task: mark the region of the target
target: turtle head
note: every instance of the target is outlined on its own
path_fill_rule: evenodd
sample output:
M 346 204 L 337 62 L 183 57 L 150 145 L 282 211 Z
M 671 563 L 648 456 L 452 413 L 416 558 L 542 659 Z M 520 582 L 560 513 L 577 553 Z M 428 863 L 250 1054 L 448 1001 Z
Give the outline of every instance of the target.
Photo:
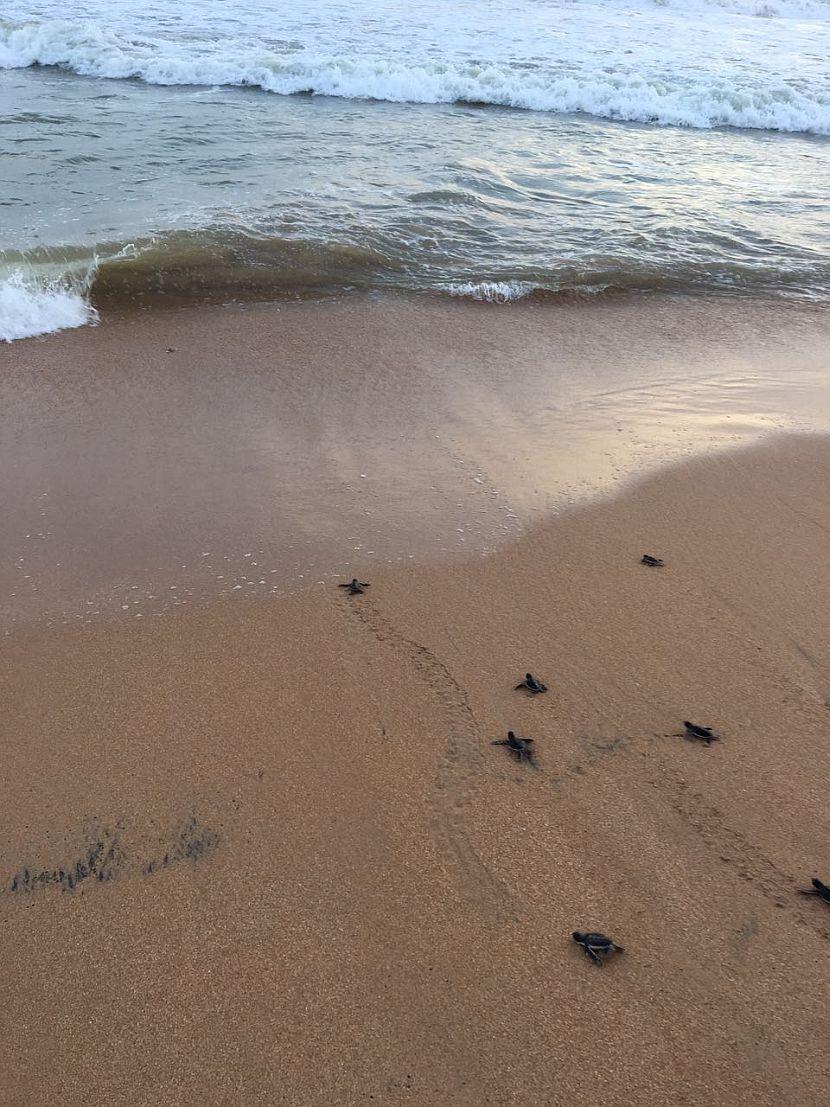
M 511 731 L 510 729 L 507 733 L 507 735 L 508 739 L 513 740 L 517 739 L 516 738 L 515 732 Z
M 533 682 L 533 678 L 532 674 L 529 672 L 525 674 L 525 680 L 529 682 Z
M 818 891 L 825 890 L 827 886 L 818 878 L 812 878 L 811 883 L 814 888 Z
M 584 937 L 584 933 L 579 931 L 574 931 L 571 936 L 573 940 L 579 943 L 583 941 Z

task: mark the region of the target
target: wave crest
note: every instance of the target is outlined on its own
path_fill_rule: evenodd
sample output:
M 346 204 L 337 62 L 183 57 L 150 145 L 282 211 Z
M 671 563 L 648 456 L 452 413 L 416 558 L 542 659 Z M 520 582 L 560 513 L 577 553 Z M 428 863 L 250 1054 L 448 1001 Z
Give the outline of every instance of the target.
M 225 44 L 132 41 L 90 22 L 49 21 L 11 24 L 0 21 L 0 68 L 51 66 L 98 78 L 137 79 L 155 85 L 214 85 L 255 87 L 274 94 L 312 94 L 346 98 L 422 103 L 464 103 L 563 113 L 580 113 L 615 120 L 706 128 L 725 126 L 830 135 L 830 98 L 817 83 L 787 81 L 779 75 L 723 76 L 696 70 L 645 71 L 631 61 L 593 66 L 566 62 L 541 66 L 429 58 L 405 60 L 374 55 L 289 58 L 251 47 L 245 50 Z M 774 5 L 758 5 L 758 14 L 778 14 Z
M 451 295 L 485 302 L 502 304 L 516 301 L 531 295 L 537 287 L 530 282 L 514 281 L 480 281 L 458 283 L 450 286 L 449 291 Z
M 97 310 L 118 312 L 139 307 L 296 299 L 378 291 L 409 294 L 447 295 L 500 305 L 520 301 L 652 292 L 677 293 L 759 294 L 826 301 L 830 287 L 830 267 L 823 258 L 784 268 L 773 256 L 765 266 L 758 263 L 648 260 L 632 255 L 614 258 L 585 256 L 579 264 L 547 267 L 514 264 L 478 277 L 472 267 L 455 275 L 426 266 L 413 268 L 405 242 L 393 250 L 388 242 L 365 240 L 361 243 L 255 235 L 220 226 L 190 231 L 175 231 L 127 243 L 99 243 L 93 250 L 68 247 L 41 248 L 25 253 L 0 253 L 0 340 L 9 341 L 97 321 Z
M 0 281 L 0 341 L 10 342 L 66 329 L 77 328 L 97 321 L 97 313 L 85 297 L 84 290 L 70 287 L 60 281 L 51 281 L 31 276 L 27 278 L 21 271 L 15 271 Z

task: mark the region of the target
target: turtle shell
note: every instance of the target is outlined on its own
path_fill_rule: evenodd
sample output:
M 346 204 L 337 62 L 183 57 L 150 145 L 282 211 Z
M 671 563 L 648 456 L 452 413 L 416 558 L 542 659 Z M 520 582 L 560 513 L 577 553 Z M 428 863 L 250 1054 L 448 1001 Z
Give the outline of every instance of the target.
M 612 939 L 598 932 L 589 932 L 582 935 L 581 944 L 587 945 L 596 950 L 610 950 L 614 944 Z

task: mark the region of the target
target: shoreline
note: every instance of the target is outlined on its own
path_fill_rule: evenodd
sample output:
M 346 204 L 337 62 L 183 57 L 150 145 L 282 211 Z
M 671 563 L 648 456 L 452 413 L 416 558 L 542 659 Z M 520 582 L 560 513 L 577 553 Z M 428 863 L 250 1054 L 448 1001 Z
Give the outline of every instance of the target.
M 103 611 L 147 614 L 247 591 L 277 594 L 357 568 L 493 551 L 541 520 L 673 460 L 749 442 L 778 431 L 830 429 L 830 391 L 826 375 L 830 322 L 825 311 L 767 302 L 649 297 L 577 303 L 491 305 L 378 298 L 137 313 L 85 330 L 71 331 L 6 347 L 0 387 L 0 461 L 7 478 L 0 499 L 5 524 L 0 579 L 7 625 L 66 624 Z
M 584 498 L 568 499 L 539 519 L 527 521 L 489 547 L 480 549 L 427 549 L 419 556 L 389 558 L 380 563 L 348 555 L 342 572 L 327 569 L 319 580 L 302 579 L 274 586 L 264 592 L 240 590 L 239 596 L 225 590 L 212 594 L 182 590 L 189 598 L 185 601 L 175 600 L 158 610 L 137 612 L 96 601 L 95 610 L 79 612 L 74 618 L 57 619 L 49 611 L 33 619 L 21 619 L 15 631 L 6 630 L 5 637 L 13 641 L 18 633 L 29 640 L 66 628 L 77 630 L 95 625 L 103 629 L 117 626 L 132 618 L 200 616 L 221 609 L 226 603 L 239 604 L 240 617 L 253 605 L 278 605 L 284 601 L 301 601 L 304 596 L 329 592 L 341 583 L 347 584 L 352 574 L 384 577 L 402 573 L 429 574 L 451 569 L 463 572 L 505 553 L 522 542 L 532 542 L 537 535 L 595 508 L 612 505 L 624 498 L 637 497 L 639 490 L 662 478 L 670 480 L 698 462 L 710 461 L 728 464 L 756 451 L 773 453 L 830 440 L 830 431 L 823 433 L 808 429 L 796 431 L 782 429 L 768 432 L 754 441 L 719 446 L 705 453 L 663 461 L 656 468 L 628 473 L 612 485 L 592 489 Z M 134 586 L 122 582 L 118 587 L 119 592 Z
M 526 277 L 467 279 L 437 287 L 413 288 L 391 284 L 323 283 L 268 283 L 267 273 L 230 266 L 231 280 L 211 286 L 202 278 L 224 272 L 214 258 L 208 257 L 194 269 L 192 259 L 168 272 L 156 268 L 153 256 L 129 260 L 135 271 L 120 272 L 118 259 L 104 260 L 91 278 L 71 277 L 62 291 L 82 309 L 84 322 L 61 323 L 56 329 L 4 339 L 0 350 L 43 341 L 69 332 L 137 322 L 150 316 L 175 317 L 195 313 L 216 313 L 277 310 L 338 304 L 359 309 L 380 304 L 442 309 L 455 306 L 463 310 L 549 310 L 582 308 L 657 306 L 714 305 L 721 316 L 732 306 L 739 317 L 746 311 L 760 313 L 766 308 L 786 319 L 788 313 L 806 318 L 825 315 L 830 301 L 807 293 L 761 286 L 755 289 L 664 284 L 648 287 L 607 284 L 581 284 L 553 289 Z M 33 297 L 55 294 L 52 282 L 42 289 L 33 269 L 31 284 L 14 269 L 12 274 Z M 71 271 L 77 270 L 80 258 L 66 258 Z
M 425 1102 L 818 1104 L 823 1101 L 822 1048 L 829 1025 L 817 979 L 830 936 L 824 905 L 797 894 L 820 869 L 829 825 L 820 782 L 830 769 L 826 529 L 830 528 L 830 436 L 800 436 L 686 462 L 533 528 L 489 557 L 383 570 L 365 596 L 349 599 L 333 585 L 262 604 L 213 606 L 162 618 L 27 634 L 4 651 L 5 817 L 2 834 L 3 1002 L 10 1023 L 2 1047 L 9 1105 L 32 1101 L 32 1068 L 47 1047 L 51 1063 L 37 1102 L 252 1102 Z M 627 950 L 599 972 L 567 939 L 573 928 L 605 929 Z M 516 764 L 491 741 L 510 726 L 536 739 L 537 771 Z M 715 725 L 724 738 L 709 749 L 669 736 L 684 717 Z M 71 890 L 53 878 L 97 847 L 110 859 Z M 547 696 L 526 699 L 511 687 L 528 667 L 551 685 Z M 646 551 L 665 557 L 664 570 L 638 564 Z

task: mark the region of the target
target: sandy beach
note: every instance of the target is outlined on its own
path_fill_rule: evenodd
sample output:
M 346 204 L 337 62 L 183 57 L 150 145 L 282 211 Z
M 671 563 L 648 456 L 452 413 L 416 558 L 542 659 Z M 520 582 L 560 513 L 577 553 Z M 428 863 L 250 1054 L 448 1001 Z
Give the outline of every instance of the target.
M 830 770 L 830 436 L 786 432 L 815 405 L 815 375 L 825 361 L 822 313 L 734 306 L 673 312 L 670 301 L 636 348 L 624 340 L 643 320 L 612 307 L 496 315 L 467 307 L 425 332 L 413 307 L 409 330 L 381 333 L 360 319 L 363 375 L 326 379 L 346 345 L 338 316 L 302 361 L 298 335 L 272 307 L 140 317 L 14 347 L 4 378 L 5 517 L 0 918 L 3 1101 L 4 1105 L 399 1104 L 817 1105 L 826 1102 L 830 907 L 798 893 L 816 874 L 830 881 L 826 784 Z M 239 559 L 259 548 L 280 586 L 237 602 L 193 567 L 220 548 Z M 579 357 L 609 362 L 600 334 L 632 373 L 627 402 L 580 395 Z M 573 929 L 601 929 L 626 949 L 598 970 L 568 938 Z M 150 571 L 185 603 L 131 610 L 125 591 Z M 511 728 L 535 740 L 535 768 L 491 744 Z M 11 598 L 20 557 L 36 560 L 37 592 Z M 708 746 L 676 736 L 685 718 L 715 727 L 722 739 Z M 658 435 L 635 415 L 668 388 Z M 528 668 L 550 686 L 536 698 L 513 689 Z M 784 354 L 793 373 L 792 407 L 777 404 Z M 467 549 L 443 549 L 478 508 Z M 357 573 L 371 588 L 350 598 L 336 584 Z M 497 368 L 509 346 L 517 373 L 501 387 Z M 700 379 L 695 402 L 670 389 L 675 381 Z M 118 369 L 132 327 L 132 377 Z M 51 539 L 23 539 L 40 516 Z M 451 449 L 429 452 L 435 434 L 451 437 Z M 639 564 L 645 551 L 665 559 L 663 569 Z M 468 360 L 446 353 L 449 329 Z M 556 406 L 551 354 L 563 369 Z M 204 407 L 187 406 L 201 380 Z
M 826 1107 L 830 1093 L 830 804 L 830 0 L 233 0 L 8 0 L 0 11 L 0 1107 Z

